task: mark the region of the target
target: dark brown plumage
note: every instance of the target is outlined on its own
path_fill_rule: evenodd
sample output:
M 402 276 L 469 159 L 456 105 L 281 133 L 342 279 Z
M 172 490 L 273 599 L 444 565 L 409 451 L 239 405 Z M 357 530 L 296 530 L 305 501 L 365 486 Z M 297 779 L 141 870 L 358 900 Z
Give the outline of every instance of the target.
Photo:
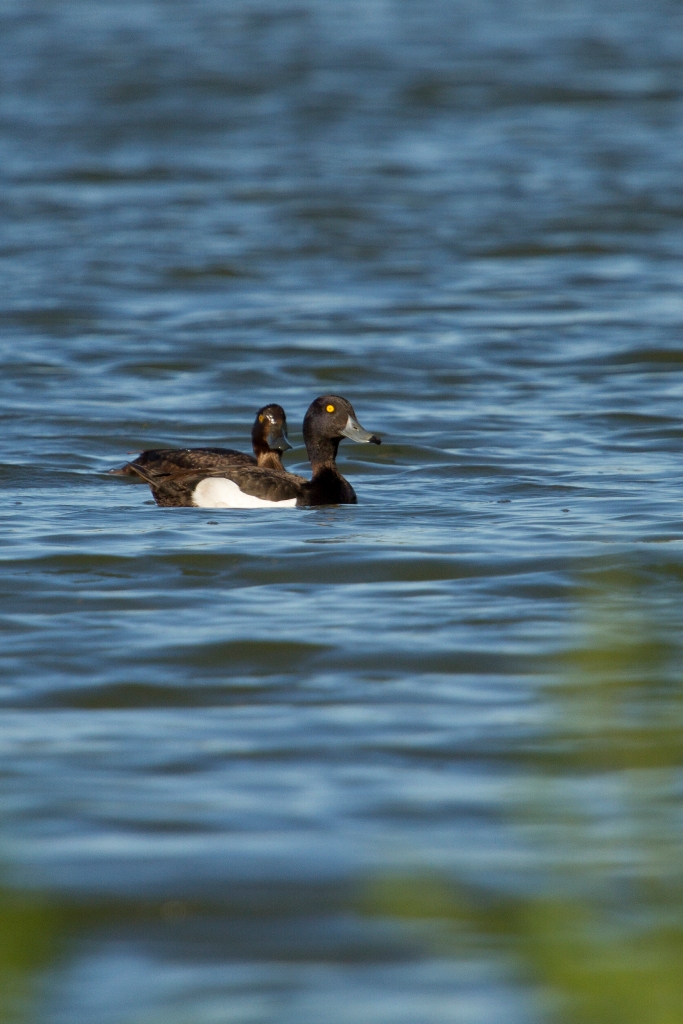
M 261 468 L 255 465 L 237 464 L 228 471 L 210 473 L 194 470 L 178 470 L 162 478 L 154 476 L 143 467 L 138 466 L 134 469 L 138 476 L 149 483 L 154 499 L 158 505 L 168 507 L 196 506 L 193 496 L 199 484 L 209 479 L 224 479 L 233 481 L 245 493 L 266 501 L 285 500 L 298 497 L 300 487 L 308 482 L 297 475 Z M 270 496 L 277 491 L 281 497 L 274 499 Z
M 328 395 L 316 399 L 309 407 L 304 420 L 303 433 L 313 472 L 310 482 L 288 473 L 239 462 L 219 471 L 207 472 L 195 469 L 188 470 L 180 467 L 160 478 L 136 461 L 130 468 L 149 483 L 156 502 L 162 506 L 236 507 L 256 507 L 260 502 L 270 504 L 289 502 L 300 507 L 331 504 L 351 504 L 357 501 L 355 491 L 335 466 L 339 442 L 345 437 L 361 442 L 382 443 L 378 437 L 364 430 L 358 422 L 351 404 L 341 397 Z M 220 480 L 230 482 L 221 489 Z M 209 481 L 217 481 L 214 486 L 207 486 Z M 252 506 L 248 503 L 250 498 L 255 499 Z
M 287 472 L 281 461 L 281 453 L 291 448 L 286 435 L 286 415 L 281 406 L 273 403 L 264 407 L 257 412 L 251 432 L 254 456 L 235 450 L 218 447 L 170 449 L 156 449 L 144 451 L 132 462 L 109 472 L 113 475 L 133 476 L 139 479 L 161 481 L 180 471 L 197 472 L 207 475 L 239 467 L 259 467 L 281 473 Z

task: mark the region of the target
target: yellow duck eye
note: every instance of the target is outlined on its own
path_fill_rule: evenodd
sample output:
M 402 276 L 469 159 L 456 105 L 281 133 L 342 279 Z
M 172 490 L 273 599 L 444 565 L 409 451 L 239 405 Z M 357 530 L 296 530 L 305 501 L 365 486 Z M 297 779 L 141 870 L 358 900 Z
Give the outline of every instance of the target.
M 326 405 L 326 411 L 329 413 L 333 413 L 335 410 L 335 406 L 331 404 Z
M 261 413 L 258 418 L 259 422 L 263 422 L 264 418 L 264 417 Z

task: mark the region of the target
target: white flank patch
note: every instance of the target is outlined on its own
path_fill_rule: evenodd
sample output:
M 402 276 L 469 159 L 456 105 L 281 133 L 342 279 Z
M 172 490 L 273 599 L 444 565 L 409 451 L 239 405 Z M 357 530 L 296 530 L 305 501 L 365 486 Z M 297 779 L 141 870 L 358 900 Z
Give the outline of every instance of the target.
M 234 481 L 224 478 L 206 478 L 197 485 L 192 496 L 193 503 L 196 507 L 207 508 L 265 508 L 296 507 L 296 498 L 277 501 L 266 500 L 244 493 Z

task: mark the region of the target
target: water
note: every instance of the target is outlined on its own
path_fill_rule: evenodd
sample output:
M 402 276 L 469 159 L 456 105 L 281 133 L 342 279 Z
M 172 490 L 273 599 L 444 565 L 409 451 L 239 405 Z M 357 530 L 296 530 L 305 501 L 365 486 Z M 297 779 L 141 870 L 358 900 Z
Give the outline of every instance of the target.
M 46 1023 L 443 1024 L 681 1021 L 681 607 L 683 533 L 680 514 L 683 287 L 683 21 L 678 4 L 364 0 L 33 1 L 0 3 L 2 522 L 1 944 L 0 979 L 15 1002 L 0 1009 Z M 299 427 L 309 401 L 327 391 L 350 398 L 364 427 L 384 435 L 382 447 L 342 444 L 340 464 L 359 495 L 359 506 L 281 512 L 157 509 L 145 487 L 104 473 L 146 446 L 224 444 L 247 450 L 254 410 L 275 400 L 289 413 L 292 469 L 308 471 Z

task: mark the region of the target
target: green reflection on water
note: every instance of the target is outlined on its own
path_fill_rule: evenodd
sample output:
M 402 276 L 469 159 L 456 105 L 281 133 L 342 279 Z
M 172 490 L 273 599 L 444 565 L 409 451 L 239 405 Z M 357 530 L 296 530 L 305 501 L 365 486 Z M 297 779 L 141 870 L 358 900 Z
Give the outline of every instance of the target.
M 517 768 L 522 764 L 528 782 L 512 797 L 515 807 L 513 826 L 538 865 L 527 896 L 500 898 L 425 875 L 383 878 L 372 884 L 366 910 L 400 918 L 405 922 L 432 921 L 432 945 L 442 953 L 479 955 L 494 948 L 509 955 L 520 981 L 535 986 L 548 1019 L 575 1024 L 675 1024 L 683 1023 L 683 872 L 680 785 L 683 749 L 683 692 L 677 667 L 678 647 L 667 639 L 665 624 L 644 611 L 656 606 L 656 595 L 643 594 L 643 580 L 614 572 L 589 579 L 579 592 L 580 624 L 578 641 L 559 660 L 557 676 L 540 694 L 548 716 L 537 737 L 511 753 Z
M 35 981 L 37 974 L 52 961 L 57 951 L 61 926 L 58 911 L 38 899 L 15 893 L 0 887 L 0 1024 L 18 1024 L 32 1018 L 36 992 Z
M 656 607 L 657 593 L 643 592 L 643 580 L 625 575 L 604 575 L 588 579 L 577 593 L 579 612 L 577 639 L 558 659 L 556 672 L 538 695 L 546 716 L 533 737 L 517 742 L 508 754 L 518 782 L 509 799 L 513 810 L 503 828 L 516 832 L 530 859 L 523 872 L 524 897 L 516 887 L 503 896 L 495 876 L 487 892 L 423 873 L 378 878 L 368 888 L 362 907 L 365 914 L 390 916 L 403 923 L 407 937 L 443 956 L 506 959 L 520 983 L 537 991 L 543 1018 L 574 1024 L 683 1024 L 683 897 L 682 818 L 679 794 L 683 747 L 683 692 L 677 662 L 681 655 L 675 627 L 665 621 L 671 610 L 670 590 L 678 581 L 664 581 L 669 592 L 658 618 L 644 611 Z M 34 1018 L 41 979 L 71 938 L 118 920 L 130 931 L 142 922 L 175 919 L 179 914 L 200 915 L 203 908 L 169 904 L 59 906 L 0 888 L 0 1024 L 20 1024 Z

